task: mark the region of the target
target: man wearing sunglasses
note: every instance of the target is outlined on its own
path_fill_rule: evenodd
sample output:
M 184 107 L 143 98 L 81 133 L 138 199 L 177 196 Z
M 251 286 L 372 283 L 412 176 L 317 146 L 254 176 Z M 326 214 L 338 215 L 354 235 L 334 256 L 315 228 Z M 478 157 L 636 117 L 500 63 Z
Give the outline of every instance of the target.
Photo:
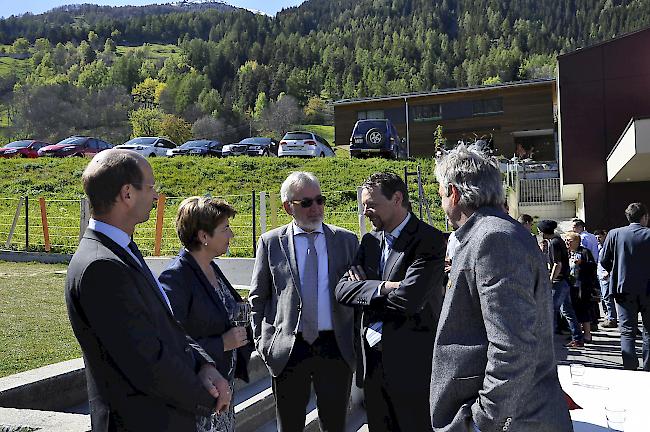
M 358 240 L 355 234 L 344 229 L 323 223 L 325 199 L 322 195 L 319 182 L 313 174 L 306 172 L 293 172 L 281 185 L 281 197 L 285 211 L 294 218 L 292 222 L 262 235 L 258 243 L 250 295 L 253 334 L 256 347 L 271 373 L 276 407 L 277 428 L 281 432 L 296 432 L 304 430 L 307 405 L 313 385 L 316 394 L 320 430 L 337 432 L 345 430 L 345 422 L 351 386 L 352 369 L 355 363 L 353 340 L 353 310 L 339 305 L 334 298 L 334 290 L 339 279 L 350 266 L 358 247 Z
M 431 374 L 431 359 L 437 324 L 442 305 L 445 250 L 444 238 L 440 231 L 421 221 L 412 213 L 406 185 L 398 175 L 391 173 L 375 173 L 364 183 L 361 197 L 365 216 L 370 219 L 375 229 L 362 238 L 360 249 L 350 270 L 340 281 L 336 289 L 336 298 L 343 304 L 356 307 L 362 311 L 362 325 L 360 337 L 363 360 L 359 362 L 357 373 L 358 384 L 363 385 L 370 432 L 423 432 L 432 431 L 429 414 L 429 378 Z

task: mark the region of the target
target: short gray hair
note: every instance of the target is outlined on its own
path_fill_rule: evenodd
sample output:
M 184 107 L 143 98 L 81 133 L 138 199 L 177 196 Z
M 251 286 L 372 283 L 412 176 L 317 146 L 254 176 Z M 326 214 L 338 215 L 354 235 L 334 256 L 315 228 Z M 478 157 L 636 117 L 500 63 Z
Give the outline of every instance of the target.
M 460 194 L 459 205 L 472 209 L 476 209 L 484 206 L 501 207 L 505 200 L 505 196 L 501 174 L 496 159 L 486 155 L 474 146 L 467 146 L 462 144 L 440 156 L 436 162 L 435 173 L 437 180 L 449 197 L 449 185 L 455 186 Z
M 282 184 L 280 192 L 282 202 L 287 202 L 293 199 L 298 189 L 299 189 L 307 185 L 313 185 L 320 188 L 320 182 L 313 173 L 309 172 L 297 171 L 289 174 Z

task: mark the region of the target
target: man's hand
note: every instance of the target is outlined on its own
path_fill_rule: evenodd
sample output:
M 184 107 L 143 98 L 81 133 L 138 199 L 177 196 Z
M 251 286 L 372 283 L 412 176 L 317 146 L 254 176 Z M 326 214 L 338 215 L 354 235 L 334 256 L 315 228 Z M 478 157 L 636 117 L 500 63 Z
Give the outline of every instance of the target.
M 357 266 L 353 266 L 348 270 L 347 274 L 349 279 L 353 281 L 363 281 L 367 279 L 367 277 L 362 267 L 363 266 L 358 265 Z
M 381 288 L 381 292 L 380 290 L 381 295 L 386 295 L 400 286 L 400 282 L 392 281 L 386 281 Z
M 228 382 L 217 370 L 213 365 L 207 363 L 202 366 L 199 372 L 199 379 L 206 389 L 217 401 L 215 410 L 217 414 L 227 411 L 231 402 L 231 398 L 232 396 Z

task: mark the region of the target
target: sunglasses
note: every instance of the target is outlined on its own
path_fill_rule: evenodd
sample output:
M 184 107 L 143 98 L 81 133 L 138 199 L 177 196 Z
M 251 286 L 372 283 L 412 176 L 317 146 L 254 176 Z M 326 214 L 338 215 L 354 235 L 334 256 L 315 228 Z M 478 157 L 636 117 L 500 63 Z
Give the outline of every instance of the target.
M 315 201 L 317 205 L 324 205 L 326 201 L 325 197 L 321 195 L 316 196 L 318 197 L 312 198 L 304 198 L 301 200 L 291 200 L 290 202 L 295 205 L 299 205 L 303 208 L 310 208 Z

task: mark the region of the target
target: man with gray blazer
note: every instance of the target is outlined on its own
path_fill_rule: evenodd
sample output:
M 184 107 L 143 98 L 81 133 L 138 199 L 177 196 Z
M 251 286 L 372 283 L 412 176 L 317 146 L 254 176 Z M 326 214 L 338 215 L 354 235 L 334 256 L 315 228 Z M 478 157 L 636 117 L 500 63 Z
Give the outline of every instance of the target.
M 645 205 L 641 203 L 632 203 L 627 208 L 625 213 L 630 225 L 612 230 L 607 234 L 601 253 L 600 262 L 604 269 L 610 273 L 609 289 L 614 297 L 617 309 L 621 339 L 621 349 L 624 369 L 636 370 L 639 364 L 635 348 L 635 341 L 638 330 L 638 315 L 641 314 L 643 325 L 643 371 L 650 371 L 650 346 L 648 334 L 650 329 L 650 231 L 647 227 L 649 219 L 648 211 Z
M 280 432 L 295 432 L 304 430 L 307 405 L 313 383 L 316 396 L 321 431 L 339 432 L 344 430 L 351 385 L 352 370 L 355 360 L 353 341 L 353 310 L 339 305 L 334 298 L 334 289 L 339 279 L 349 268 L 358 247 L 358 240 L 355 234 L 344 229 L 323 223 L 325 198 L 321 193 L 319 181 L 311 172 L 295 172 L 290 174 L 281 187 L 281 197 L 285 211 L 294 218 L 292 222 L 262 235 L 258 244 L 250 295 L 253 333 L 255 345 L 271 374 L 276 407 L 277 426 Z
M 434 347 L 430 391 L 431 422 L 435 431 L 453 432 L 470 431 L 564 432 L 573 430 L 568 409 L 559 384 L 553 342 L 551 286 L 541 253 L 529 231 L 503 211 L 504 194 L 500 172 L 497 163 L 475 148 L 461 145 L 437 159 L 435 172 L 439 185 L 442 207 L 453 226 L 459 243 L 452 265 L 449 284 L 443 304 Z

